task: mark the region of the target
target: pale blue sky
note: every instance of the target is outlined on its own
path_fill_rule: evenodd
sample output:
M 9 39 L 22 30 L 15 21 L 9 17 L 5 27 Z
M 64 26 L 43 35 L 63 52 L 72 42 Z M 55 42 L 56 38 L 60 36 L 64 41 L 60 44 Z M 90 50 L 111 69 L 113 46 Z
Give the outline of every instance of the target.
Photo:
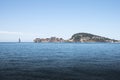
M 22 41 L 31 41 L 35 38 L 38 37 L 42 38 L 54 36 L 58 37 L 62 37 L 66 39 L 69 39 L 72 35 L 72 34 L 80 32 L 85 32 L 99 35 L 104 36 L 115 39 L 120 39 L 120 0 L 0 0 L 0 42 L 5 41 L 18 41 L 18 38 L 21 37 Z

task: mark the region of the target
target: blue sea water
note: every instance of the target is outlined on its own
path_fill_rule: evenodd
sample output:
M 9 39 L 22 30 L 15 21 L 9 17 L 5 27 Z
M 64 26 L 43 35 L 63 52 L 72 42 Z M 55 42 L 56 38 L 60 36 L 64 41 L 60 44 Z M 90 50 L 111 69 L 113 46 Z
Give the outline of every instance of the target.
M 10 43 L 3 42 L 5 43 L 0 43 L 0 80 L 120 80 L 120 44 L 104 43 L 16 43 L 12 42 Z

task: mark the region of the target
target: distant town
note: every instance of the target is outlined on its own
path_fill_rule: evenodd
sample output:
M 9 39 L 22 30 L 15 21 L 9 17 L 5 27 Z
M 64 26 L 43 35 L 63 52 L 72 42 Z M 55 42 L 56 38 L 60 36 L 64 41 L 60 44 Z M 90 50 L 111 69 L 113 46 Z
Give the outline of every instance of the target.
M 109 38 L 103 37 L 96 35 L 95 35 L 88 33 L 77 33 L 73 35 L 72 36 L 70 39 L 66 40 L 62 38 L 55 37 L 45 38 L 36 38 L 33 40 L 35 43 L 48 42 L 106 42 L 115 43 L 119 43 L 120 41 L 120 40 L 111 39 Z
M 36 43 L 43 42 L 62 42 L 66 41 L 62 38 L 52 37 L 50 38 L 38 38 L 34 39 L 35 44 Z

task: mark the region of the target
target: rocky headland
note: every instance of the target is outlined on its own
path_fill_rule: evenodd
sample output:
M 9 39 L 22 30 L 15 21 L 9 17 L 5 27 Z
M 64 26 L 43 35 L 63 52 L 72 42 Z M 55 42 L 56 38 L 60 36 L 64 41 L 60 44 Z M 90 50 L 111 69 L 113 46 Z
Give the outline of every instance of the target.
M 45 42 L 106 42 L 115 43 L 120 42 L 119 40 L 112 39 L 105 37 L 100 36 L 88 33 L 75 33 L 77 34 L 73 34 L 71 38 L 67 40 L 65 40 L 62 38 L 50 37 L 52 38 L 38 38 L 34 39 L 35 44 L 36 43 Z

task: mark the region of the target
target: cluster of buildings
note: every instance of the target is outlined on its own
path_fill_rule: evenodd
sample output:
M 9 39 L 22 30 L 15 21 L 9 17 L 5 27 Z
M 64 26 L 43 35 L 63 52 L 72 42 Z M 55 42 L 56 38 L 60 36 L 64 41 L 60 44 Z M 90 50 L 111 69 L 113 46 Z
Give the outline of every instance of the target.
M 45 42 L 64 42 L 64 39 L 62 38 L 52 37 L 50 38 L 38 38 L 34 39 L 35 44 L 36 43 Z

